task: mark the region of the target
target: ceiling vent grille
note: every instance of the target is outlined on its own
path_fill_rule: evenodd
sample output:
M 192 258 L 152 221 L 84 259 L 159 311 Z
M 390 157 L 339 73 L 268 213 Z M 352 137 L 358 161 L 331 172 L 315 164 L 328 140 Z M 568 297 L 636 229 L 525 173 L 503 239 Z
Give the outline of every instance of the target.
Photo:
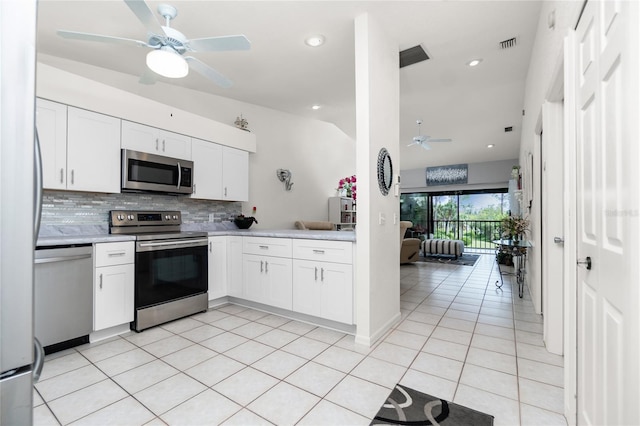
M 500 48 L 503 49 L 507 49 L 513 47 L 517 44 L 517 40 L 516 37 L 514 37 L 500 42 Z
M 416 46 L 412 47 L 399 52 L 400 68 L 401 68 L 421 62 L 430 59 L 428 55 L 421 45 Z

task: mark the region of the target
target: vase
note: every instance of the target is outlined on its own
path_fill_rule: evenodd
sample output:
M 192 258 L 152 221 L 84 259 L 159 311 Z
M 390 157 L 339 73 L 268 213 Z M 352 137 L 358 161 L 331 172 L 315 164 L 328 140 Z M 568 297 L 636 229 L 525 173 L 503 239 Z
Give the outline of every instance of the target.
M 351 189 L 347 189 L 346 192 L 345 196 L 349 198 L 353 197 L 352 196 L 352 192 Z

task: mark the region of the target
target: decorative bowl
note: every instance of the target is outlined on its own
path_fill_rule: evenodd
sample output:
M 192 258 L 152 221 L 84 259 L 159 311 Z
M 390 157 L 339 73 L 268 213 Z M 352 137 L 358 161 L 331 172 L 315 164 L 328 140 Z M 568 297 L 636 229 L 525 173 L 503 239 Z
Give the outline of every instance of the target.
M 253 223 L 258 223 L 258 221 L 253 217 L 252 217 L 239 216 L 234 219 L 234 222 L 239 229 L 246 229 L 250 228 Z

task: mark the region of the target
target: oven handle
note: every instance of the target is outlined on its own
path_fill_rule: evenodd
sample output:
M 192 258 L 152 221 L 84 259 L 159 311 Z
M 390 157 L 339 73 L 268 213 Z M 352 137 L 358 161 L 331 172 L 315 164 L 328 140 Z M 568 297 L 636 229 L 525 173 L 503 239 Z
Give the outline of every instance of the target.
M 186 247 L 207 246 L 208 239 L 205 238 L 201 239 L 193 239 L 182 241 L 172 241 L 150 242 L 141 242 L 137 244 L 138 248 L 143 248 L 143 251 L 158 250 L 163 250 L 175 248 Z

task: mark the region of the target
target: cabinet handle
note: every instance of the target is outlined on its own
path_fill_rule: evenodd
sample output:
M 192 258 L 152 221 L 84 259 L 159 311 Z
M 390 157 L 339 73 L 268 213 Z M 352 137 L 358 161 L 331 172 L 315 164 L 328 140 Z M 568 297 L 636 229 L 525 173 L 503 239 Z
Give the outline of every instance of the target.
M 323 283 L 324 279 L 324 268 L 321 268 L 321 280 Z
M 72 169 L 71 172 L 71 183 L 73 186 L 74 182 L 74 169 Z
M 165 140 L 163 140 L 162 147 L 162 151 L 165 152 Z
M 314 249 L 313 252 L 315 254 L 325 254 L 325 251 L 324 250 Z
M 224 190 L 224 195 L 226 198 L 227 194 L 227 187 L 225 187 Z
M 269 246 L 264 245 L 260 245 L 259 248 L 262 249 L 268 250 L 269 248 Z
M 64 182 L 63 178 L 64 180 L 64 170 L 62 167 L 60 170 L 60 183 L 63 183 Z
M 263 261 L 260 261 L 261 267 L 260 271 L 262 274 L 263 270 Z
M 212 242 L 209 242 L 209 251 L 211 254 L 212 250 Z
M 196 184 L 193 184 L 193 194 L 196 194 L 197 190 L 196 192 Z
M 123 256 L 127 253 L 125 251 L 121 251 L 119 252 L 112 252 L 108 253 L 108 256 L 111 257 L 119 256 Z
M 101 290 L 103 287 L 103 275 L 101 272 L 100 277 L 100 282 L 99 286 Z
M 318 269 L 317 267 L 313 268 L 315 269 L 315 281 L 317 281 L 318 277 Z
M 268 273 L 268 263 L 269 262 L 265 261 L 265 273 Z
M 160 139 L 156 138 L 156 150 L 159 150 L 159 140 Z

